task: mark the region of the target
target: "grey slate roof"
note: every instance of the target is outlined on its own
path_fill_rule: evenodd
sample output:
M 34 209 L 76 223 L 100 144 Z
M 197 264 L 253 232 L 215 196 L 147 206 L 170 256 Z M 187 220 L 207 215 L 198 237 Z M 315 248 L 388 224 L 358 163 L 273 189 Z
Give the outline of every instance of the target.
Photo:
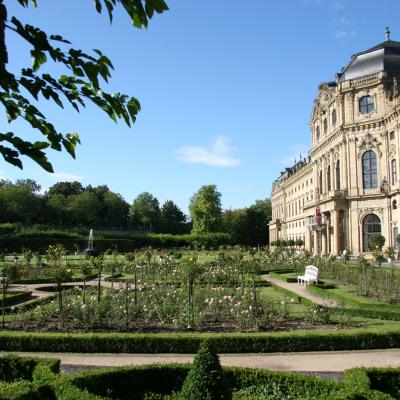
M 353 55 L 350 62 L 342 72 L 338 74 L 338 80 L 341 82 L 349 79 L 353 79 L 367 75 L 383 71 L 390 72 L 400 72 L 400 42 L 388 40 L 365 51 Z

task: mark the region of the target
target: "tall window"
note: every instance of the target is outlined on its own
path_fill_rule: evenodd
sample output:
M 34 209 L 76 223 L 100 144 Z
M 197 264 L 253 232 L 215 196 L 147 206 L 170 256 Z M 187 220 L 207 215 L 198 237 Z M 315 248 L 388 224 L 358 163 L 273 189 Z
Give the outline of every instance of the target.
M 337 159 L 335 171 L 336 179 L 336 189 L 339 190 L 341 189 L 340 174 L 340 161 L 338 160 Z
M 323 128 L 324 134 L 326 134 L 328 129 L 328 126 L 327 119 L 324 119 L 323 124 Z
M 392 183 L 393 185 L 396 184 L 397 180 L 397 168 L 396 161 L 395 159 L 391 161 L 391 171 Z
M 330 166 L 328 166 L 327 173 L 327 190 L 328 192 L 331 191 L 331 170 Z
M 323 178 L 322 171 L 320 171 L 319 180 L 319 189 L 321 195 L 323 192 Z
M 364 114 L 366 114 L 370 113 L 374 111 L 374 101 L 372 96 L 363 96 L 359 101 L 359 111 Z
M 373 235 L 382 233 L 381 232 L 381 222 L 378 216 L 374 214 L 369 214 L 364 218 L 363 223 L 363 247 L 364 251 L 368 251 L 371 250 L 369 242 L 369 238 Z
M 321 127 L 317 126 L 316 131 L 316 136 L 318 142 L 320 139 L 320 128 Z
M 377 163 L 376 154 L 373 150 L 369 150 L 364 153 L 362 157 L 362 164 L 363 184 L 363 188 L 366 189 L 377 188 L 378 184 L 377 173 Z
M 332 112 L 332 126 L 336 126 L 337 120 L 337 115 L 336 110 L 335 108 Z

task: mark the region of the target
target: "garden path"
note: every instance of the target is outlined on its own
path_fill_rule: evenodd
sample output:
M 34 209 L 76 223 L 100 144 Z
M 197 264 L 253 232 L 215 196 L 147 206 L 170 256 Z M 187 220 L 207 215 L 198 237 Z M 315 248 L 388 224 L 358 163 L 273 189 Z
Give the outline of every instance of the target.
M 38 283 L 34 284 L 9 284 L 9 291 L 30 291 L 33 297 L 37 298 L 41 298 L 48 297 L 55 293 L 52 291 L 46 291 L 45 287 L 46 288 L 54 288 L 55 284 L 51 283 Z M 67 287 L 82 286 L 84 282 L 68 282 L 63 284 L 63 288 Z M 104 275 L 101 279 L 101 287 L 111 287 L 111 282 L 104 280 L 109 275 Z M 97 278 L 86 282 L 87 286 L 97 286 L 98 282 Z M 114 283 L 115 287 L 118 287 L 118 283 Z M 41 290 L 42 287 L 45 290 Z
M 338 372 L 357 367 L 375 367 L 379 368 L 390 367 L 400 367 L 400 349 L 387 349 L 383 350 L 343 351 L 295 353 L 257 353 L 235 354 L 220 354 L 221 365 L 242 367 L 265 368 L 281 371 L 314 372 Z M 194 355 L 190 354 L 140 354 L 84 353 L 46 353 L 24 352 L 13 352 L 13 354 L 28 356 L 57 358 L 61 360 L 61 366 L 63 370 L 91 367 L 108 367 L 162 363 L 188 363 L 192 361 Z M 0 352 L 1 355 L 9 352 Z
M 291 291 L 311 301 L 315 304 L 328 307 L 335 307 L 337 306 L 334 302 L 324 299 L 313 294 L 308 291 L 305 286 L 300 285 L 297 283 L 289 283 L 267 275 L 262 275 L 262 278 L 274 285 L 279 286 L 283 288 Z

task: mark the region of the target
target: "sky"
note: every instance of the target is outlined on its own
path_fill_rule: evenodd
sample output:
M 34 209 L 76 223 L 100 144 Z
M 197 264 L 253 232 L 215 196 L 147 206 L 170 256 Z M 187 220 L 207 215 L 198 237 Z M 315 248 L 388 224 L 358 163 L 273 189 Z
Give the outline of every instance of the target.
M 106 15 L 97 14 L 91 0 L 38 0 L 39 9 L 23 8 L 14 0 L 5 0 L 10 17 L 14 15 L 23 22 L 37 26 L 49 33 L 60 34 L 71 41 L 74 47 L 85 50 L 100 49 L 111 59 L 115 67 L 112 78 L 103 88 L 110 92 L 121 92 L 137 97 L 143 106 L 135 124 L 130 129 L 121 122 L 117 124 L 98 108 L 89 106 L 78 113 L 67 106 L 62 110 L 42 99 L 38 107 L 61 132 L 78 132 L 82 141 L 75 160 L 65 153 L 51 151 L 48 155 L 56 173 L 50 174 L 25 157 L 22 171 L 0 159 L 0 179 L 35 179 L 45 189 L 62 180 L 79 180 L 84 185 L 106 185 L 130 202 L 141 192 L 151 192 L 162 203 L 169 199 L 175 201 L 186 213 L 190 197 L 203 185 L 215 184 L 222 195 L 222 205 L 225 209 L 247 207 L 257 200 L 269 197 L 274 179 L 301 154 L 306 155 L 310 145 L 309 122 L 313 103 L 319 83 L 334 80 L 337 72 L 349 62 L 352 54 L 362 51 L 384 41 L 384 28 L 389 25 L 392 40 L 400 40 L 400 2 L 390 0 L 167 0 L 170 11 L 153 17 L 147 30 L 134 28 L 122 8 L 118 8 L 111 26 Z M 31 64 L 28 47 L 14 34 L 7 32 L 11 72 Z M 3 112 L 1 130 L 14 132 L 25 138 L 40 140 L 40 134 L 32 131 L 22 120 L 8 126 Z M 48 64 L 44 70 L 58 76 L 63 72 L 59 66 Z

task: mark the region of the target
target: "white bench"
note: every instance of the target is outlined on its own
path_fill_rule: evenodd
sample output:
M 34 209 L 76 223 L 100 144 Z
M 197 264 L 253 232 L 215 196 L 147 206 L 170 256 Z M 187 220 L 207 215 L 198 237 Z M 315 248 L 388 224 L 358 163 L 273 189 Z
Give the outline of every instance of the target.
M 318 268 L 314 266 L 310 265 L 309 265 L 305 267 L 305 272 L 303 276 L 298 276 L 297 278 L 298 284 L 302 284 L 306 285 L 312 283 L 318 283 Z

